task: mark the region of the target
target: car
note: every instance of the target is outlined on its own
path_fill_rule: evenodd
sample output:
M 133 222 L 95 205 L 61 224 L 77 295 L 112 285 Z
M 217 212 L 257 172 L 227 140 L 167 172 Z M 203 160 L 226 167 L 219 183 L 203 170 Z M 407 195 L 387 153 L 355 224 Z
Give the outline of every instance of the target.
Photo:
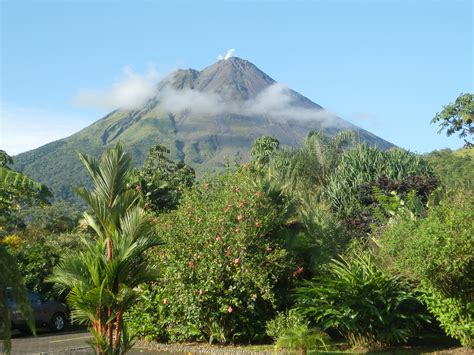
M 28 296 L 32 308 L 34 320 L 37 327 L 47 327 L 56 333 L 64 330 L 68 320 L 69 311 L 66 304 L 60 302 L 52 299 L 46 300 L 38 293 L 28 290 Z M 24 330 L 28 329 L 26 322 L 21 313 L 17 308 L 12 296 L 12 292 L 11 288 L 7 288 L 7 295 L 8 307 L 11 313 L 12 329 Z

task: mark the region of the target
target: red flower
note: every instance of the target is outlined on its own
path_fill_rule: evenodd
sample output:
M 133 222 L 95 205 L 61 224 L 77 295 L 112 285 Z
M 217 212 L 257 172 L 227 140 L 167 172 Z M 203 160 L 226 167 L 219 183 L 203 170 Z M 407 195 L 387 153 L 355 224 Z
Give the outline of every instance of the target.
M 256 222 L 255 225 L 256 228 L 260 228 L 262 225 L 258 222 Z
M 240 263 L 240 259 L 239 258 L 235 258 L 237 259 L 234 259 L 234 264 L 238 265 Z
M 225 254 L 226 256 L 230 256 L 231 254 L 231 253 L 230 249 L 227 249 Z
M 164 298 L 163 300 L 163 304 L 166 305 L 169 303 L 167 298 Z
M 295 272 L 293 274 L 294 278 L 295 277 L 302 273 L 303 271 L 303 267 L 299 266 Z
M 230 305 L 227 310 L 229 312 L 227 313 L 232 313 L 234 310 Z
M 206 188 L 206 191 L 209 187 L 209 183 L 205 183 L 203 186 L 205 190 Z
M 193 268 L 194 266 L 194 265 L 193 261 L 189 261 L 188 264 L 189 267 Z
M 267 247 L 266 250 L 267 252 L 271 252 L 273 249 L 271 247 Z
M 240 201 L 239 204 L 239 208 L 243 208 L 244 206 L 244 202 Z
M 218 233 L 215 238 L 216 241 L 221 241 L 222 239 L 220 235 Z

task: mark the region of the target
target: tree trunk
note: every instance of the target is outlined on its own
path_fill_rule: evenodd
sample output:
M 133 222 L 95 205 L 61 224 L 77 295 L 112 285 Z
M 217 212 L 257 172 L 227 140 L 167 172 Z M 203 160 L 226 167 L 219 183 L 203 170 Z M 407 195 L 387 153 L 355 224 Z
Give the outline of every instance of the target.
M 115 342 L 114 346 L 117 348 L 119 347 L 120 339 L 120 333 L 121 323 L 123 312 L 123 308 L 120 308 L 117 314 L 116 320 L 115 337 Z

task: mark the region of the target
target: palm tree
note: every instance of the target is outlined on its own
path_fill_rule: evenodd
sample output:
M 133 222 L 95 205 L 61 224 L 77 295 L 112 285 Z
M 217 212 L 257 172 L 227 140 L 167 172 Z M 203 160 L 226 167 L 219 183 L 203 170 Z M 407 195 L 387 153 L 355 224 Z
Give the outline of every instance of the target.
M 94 239 L 82 237 L 83 251 L 68 254 L 63 257 L 50 280 L 64 291 L 69 291 L 67 298 L 71 311 L 72 320 L 89 326 L 94 336 L 93 344 L 99 354 L 123 354 L 132 346 L 123 317 L 124 313 L 137 299 L 137 288 L 141 283 L 156 279 L 156 269 L 146 257 L 145 252 L 159 243 L 153 234 L 146 212 L 141 206 L 139 197 L 136 191 L 128 188 L 127 184 L 132 168 L 131 157 L 125 153 L 122 146 L 118 145 L 116 147 L 104 152 L 99 160 L 80 154 L 80 158 L 91 176 L 94 186 L 92 190 L 81 188 L 75 190 L 92 211 L 84 213 L 83 221 L 96 234 Z
M 297 149 L 281 150 L 276 153 L 270 164 L 269 170 L 270 174 L 278 181 L 283 181 L 286 191 L 300 199 L 305 200 L 311 196 L 313 199 L 317 193 L 326 182 L 336 167 L 342 152 L 347 147 L 356 143 L 356 137 L 354 133 L 350 131 L 342 131 L 332 137 L 328 137 L 321 131 L 319 132 L 310 132 L 307 137 L 302 147 Z

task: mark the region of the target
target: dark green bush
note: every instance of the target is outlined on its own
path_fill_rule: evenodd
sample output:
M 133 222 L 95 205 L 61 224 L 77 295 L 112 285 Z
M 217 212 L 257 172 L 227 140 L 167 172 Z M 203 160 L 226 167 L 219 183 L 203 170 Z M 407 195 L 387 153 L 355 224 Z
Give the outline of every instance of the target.
M 375 264 L 370 256 L 356 256 L 350 259 L 334 260 L 329 266 L 326 274 L 307 282 L 296 291 L 298 305 L 298 309 L 324 330 L 335 329 L 352 345 L 370 346 L 396 344 L 406 341 L 420 322 L 426 318 L 414 293 L 410 291 L 408 285 L 398 277 L 389 275 L 383 271 Z
M 129 330 L 131 334 L 135 334 L 142 337 L 148 341 L 156 340 L 161 341 L 168 341 L 168 336 L 166 326 L 166 311 L 167 305 L 163 301 L 165 300 L 155 287 L 145 286 L 141 293 L 138 301 L 127 314 L 125 318 L 129 325 Z
M 383 232 L 378 241 L 381 246 L 381 254 L 388 264 L 396 273 L 400 273 L 416 282 L 423 294 L 422 299 L 441 325 L 447 334 L 461 341 L 464 346 L 473 346 L 474 330 L 474 223 L 473 217 L 474 201 L 472 192 L 464 191 L 458 195 L 446 199 L 428 213 L 427 218 L 414 220 L 405 218 L 393 224 Z
M 61 250 L 55 249 L 48 245 L 43 243 L 37 243 L 35 244 L 29 244 L 15 250 L 13 255 L 14 255 L 17 261 L 19 270 L 28 289 L 39 293 L 47 298 L 58 296 L 53 288 L 53 284 L 46 282 L 46 278 L 50 276 L 52 273 L 54 266 L 59 262 Z

